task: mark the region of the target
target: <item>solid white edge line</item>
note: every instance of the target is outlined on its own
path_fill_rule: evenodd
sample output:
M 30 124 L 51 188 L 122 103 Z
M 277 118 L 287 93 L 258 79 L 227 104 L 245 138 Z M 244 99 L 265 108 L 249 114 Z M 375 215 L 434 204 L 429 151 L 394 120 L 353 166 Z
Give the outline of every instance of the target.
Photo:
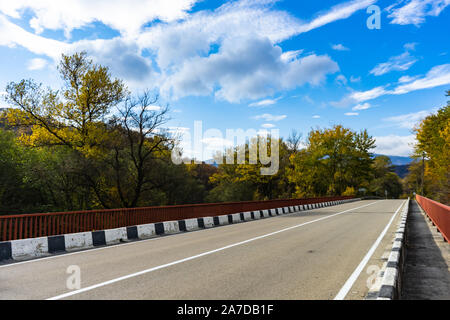
M 300 227 L 306 225 L 323 220 L 345 213 L 351 211 L 366 207 L 373 204 L 378 203 L 378 201 L 376 201 L 365 205 L 350 209 L 317 219 L 304 223 L 296 225 L 273 232 L 236 243 L 189 257 L 151 268 L 127 275 L 94 285 L 84 288 L 76 290 L 63 294 L 46 299 L 47 300 L 57 300 L 61 299 L 78 294 L 88 291 L 111 284 L 134 277 L 151 272 L 188 261 L 192 260 L 237 246 L 274 235 L 280 233 Z
M 384 229 L 374 243 L 357 267 L 348 279 L 333 300 L 344 300 L 346 296 L 357 279 L 367 263 L 371 257 L 388 230 L 394 219 L 399 211 L 406 202 L 402 202 L 402 203 L 392 216 L 388 223 Z

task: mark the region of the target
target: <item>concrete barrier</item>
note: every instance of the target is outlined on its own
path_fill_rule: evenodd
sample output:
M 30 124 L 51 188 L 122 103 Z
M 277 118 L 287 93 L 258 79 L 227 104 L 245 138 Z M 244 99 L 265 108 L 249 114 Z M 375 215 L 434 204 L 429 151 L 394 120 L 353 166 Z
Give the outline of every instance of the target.
M 92 233 L 90 232 L 82 232 L 84 233 L 80 233 L 68 234 L 64 235 L 65 241 L 65 249 L 68 251 L 83 249 L 93 247 Z

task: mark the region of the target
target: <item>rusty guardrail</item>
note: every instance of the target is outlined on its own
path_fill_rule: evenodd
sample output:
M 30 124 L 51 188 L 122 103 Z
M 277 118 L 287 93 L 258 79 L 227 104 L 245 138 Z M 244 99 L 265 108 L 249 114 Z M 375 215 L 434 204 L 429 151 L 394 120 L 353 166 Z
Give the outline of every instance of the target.
M 295 199 L 218 203 L 164 206 L 111 209 L 31 214 L 9 215 L 0 215 L 0 241 L 5 241 L 21 239 L 90 231 L 116 228 L 165 221 L 169 221 L 235 213 L 314 203 L 354 198 L 350 196 L 342 196 L 338 197 L 328 197 Z
M 446 241 L 450 243 L 450 206 L 445 205 L 435 201 L 419 195 L 416 195 L 416 200 L 443 236 Z

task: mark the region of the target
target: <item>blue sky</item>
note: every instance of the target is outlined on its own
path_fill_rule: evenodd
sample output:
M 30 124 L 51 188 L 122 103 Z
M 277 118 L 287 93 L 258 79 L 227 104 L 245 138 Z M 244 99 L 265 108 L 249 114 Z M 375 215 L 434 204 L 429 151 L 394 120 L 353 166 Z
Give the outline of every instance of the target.
M 340 124 L 358 130 L 366 128 L 377 140 L 377 153 L 406 156 L 411 152 L 414 141 L 412 127 L 423 117 L 446 104 L 445 90 L 450 89 L 450 44 L 448 40 L 450 25 L 450 0 L 429 0 L 287 1 L 253 0 L 232 1 L 158 0 L 106 1 L 0 0 L 0 95 L 8 82 L 30 77 L 53 87 L 61 85 L 56 66 L 61 54 L 84 50 L 97 62 L 109 66 L 113 75 L 123 79 L 131 91 L 138 93 L 145 89 L 159 91 L 162 103 L 170 105 L 172 120 L 166 125 L 180 133 L 193 132 L 194 121 L 202 121 L 203 129 L 216 128 L 225 134 L 226 129 L 279 129 L 281 137 L 287 137 L 293 128 L 305 137 L 311 128 L 324 127 Z M 375 4 L 381 9 L 380 29 L 368 29 L 366 22 L 370 15 L 366 9 Z M 209 158 L 211 152 L 227 142 L 218 139 L 204 139 L 205 151 L 203 158 Z

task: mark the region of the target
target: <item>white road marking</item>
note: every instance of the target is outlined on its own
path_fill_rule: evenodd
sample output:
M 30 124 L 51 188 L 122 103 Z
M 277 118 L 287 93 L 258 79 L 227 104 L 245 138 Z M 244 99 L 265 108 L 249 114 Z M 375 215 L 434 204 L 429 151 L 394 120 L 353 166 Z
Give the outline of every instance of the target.
M 345 283 L 336 296 L 333 300 L 343 300 L 346 296 L 364 268 L 367 263 L 371 257 L 388 230 L 394 219 L 399 211 L 405 203 L 404 201 L 400 206 L 395 212 L 386 226 L 370 249 L 357 267 Z
M 362 208 L 380 202 L 376 201 L 365 205 L 350 209 L 317 219 L 304 223 L 299 224 L 273 232 L 256 237 L 246 240 L 209 251 L 189 257 L 158 266 L 120 277 L 107 281 L 84 288 L 66 293 L 53 297 L 46 299 L 47 300 L 58 300 L 95 289 L 101 287 L 105 286 L 124 280 L 145 274 L 151 272 L 165 268 L 188 261 L 192 260 L 237 246 L 241 245 L 257 240 L 261 239 L 290 230 L 304 226 L 309 224 L 327 219 L 336 216 L 340 215 L 344 213 Z

